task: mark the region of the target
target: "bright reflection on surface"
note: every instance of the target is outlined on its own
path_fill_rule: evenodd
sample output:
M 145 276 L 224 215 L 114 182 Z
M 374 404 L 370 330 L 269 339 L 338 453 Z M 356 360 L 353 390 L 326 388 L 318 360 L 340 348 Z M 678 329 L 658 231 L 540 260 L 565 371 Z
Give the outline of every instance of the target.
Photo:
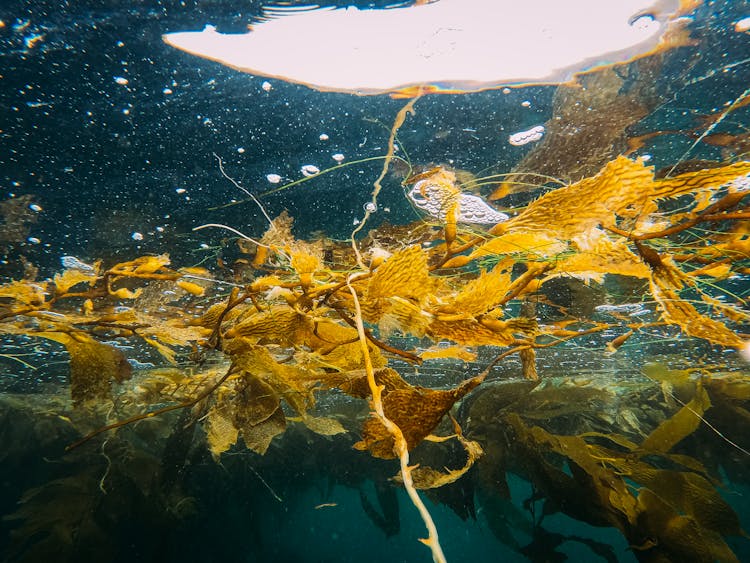
M 247 34 L 222 34 L 209 24 L 203 31 L 171 33 L 164 36 L 166 42 L 187 52 L 219 62 L 243 71 L 309 85 L 318 89 L 373 94 L 396 91 L 414 85 L 438 85 L 441 89 L 479 90 L 505 84 L 565 82 L 575 73 L 641 56 L 663 45 L 666 32 L 679 5 L 677 0 L 658 2 L 658 10 L 652 0 L 622 0 L 614 3 L 597 0 L 527 0 L 520 2 L 505 0 L 442 0 L 425 5 L 384 10 L 335 9 L 293 10 L 275 10 L 271 19 L 255 26 Z

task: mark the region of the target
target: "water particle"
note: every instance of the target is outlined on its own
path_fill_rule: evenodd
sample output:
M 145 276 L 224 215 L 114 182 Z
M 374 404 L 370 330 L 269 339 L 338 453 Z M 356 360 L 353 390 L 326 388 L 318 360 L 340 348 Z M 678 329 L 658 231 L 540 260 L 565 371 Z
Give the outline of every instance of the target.
M 29 207 L 29 209 L 35 212 L 39 212 L 42 211 L 42 207 L 37 204 L 30 204 Z
M 129 81 L 127 78 L 119 76 L 114 77 L 114 79 L 115 82 L 120 85 L 126 85 L 130 82 Z
M 750 17 L 745 17 L 735 22 L 734 27 L 735 32 L 747 32 L 750 28 Z
M 243 154 L 244 153 L 246 149 L 242 147 L 238 147 L 237 150 L 237 151 L 239 154 Z
M 531 102 L 527 100 L 525 102 L 524 100 L 521 104 L 522 107 L 526 107 L 527 108 L 531 106 Z
M 27 242 L 34 244 L 40 244 L 41 242 L 41 240 L 39 238 L 35 237 L 28 237 L 27 240 Z
M 169 88 L 164 88 L 162 92 L 166 95 L 169 95 L 173 93 L 173 90 Z
M 44 35 L 40 34 L 34 34 L 24 38 L 25 45 L 27 50 L 33 49 L 36 45 L 36 44 L 44 39 Z
M 371 202 L 368 202 L 363 205 L 363 209 L 368 213 L 375 213 L 377 210 L 377 206 L 374 202 L 370 201 Z
M 336 153 L 332 155 L 332 159 L 337 162 L 342 162 L 345 158 L 345 156 L 341 153 Z
M 261 87 L 264 91 L 269 92 L 272 88 L 271 82 L 265 81 L 261 84 Z
M 545 126 L 539 125 L 527 130 L 515 133 L 509 136 L 509 143 L 514 146 L 521 146 L 533 142 L 539 141 L 543 136 L 545 132 Z
M 279 175 L 274 173 L 266 174 L 266 178 L 269 183 L 274 184 L 278 184 L 282 179 L 283 178 Z
M 750 363 L 750 341 L 746 341 L 740 350 L 740 354 L 743 359 L 747 362 Z
M 131 238 L 136 241 L 140 241 L 144 239 L 144 235 L 142 233 L 138 232 L 134 232 L 131 234 Z
M 301 167 L 301 171 L 304 176 L 306 177 L 310 177 L 316 175 L 320 172 L 320 169 L 314 165 L 310 164 L 306 164 Z
M 511 89 L 506 87 L 507 88 L 503 88 L 502 93 L 507 95 L 511 93 Z
M 182 194 L 186 192 L 187 190 L 184 188 L 176 188 L 175 191 L 178 194 Z
M 329 135 L 326 134 L 326 133 L 322 133 L 319 135 L 319 139 L 322 141 L 326 141 L 329 140 Z

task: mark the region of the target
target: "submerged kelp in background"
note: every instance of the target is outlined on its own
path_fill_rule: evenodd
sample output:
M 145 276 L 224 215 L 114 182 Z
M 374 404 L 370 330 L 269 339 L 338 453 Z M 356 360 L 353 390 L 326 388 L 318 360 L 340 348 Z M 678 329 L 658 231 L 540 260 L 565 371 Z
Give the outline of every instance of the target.
M 273 560 L 347 560 L 367 546 L 370 560 L 417 560 L 429 557 L 415 540 L 425 533 L 406 500 L 426 505 L 433 559 L 464 560 L 552 560 L 733 561 L 746 557 L 744 500 L 750 467 L 747 303 L 750 250 L 746 197 L 750 190 L 750 165 L 745 156 L 746 82 L 738 80 L 727 103 L 693 102 L 701 117 L 665 115 L 719 76 L 747 74 L 736 39 L 724 48 L 735 58 L 711 65 L 698 55 L 713 36 L 699 5 L 686 46 L 579 77 L 579 85 L 556 89 L 543 127 L 520 121 L 504 137 L 514 152 L 499 174 L 495 157 L 478 163 L 465 146 L 441 144 L 457 132 L 449 127 L 425 140 L 420 131 L 463 98 L 424 97 L 387 106 L 377 100 L 333 169 L 319 168 L 287 147 L 274 155 L 279 162 L 298 159 L 307 180 L 276 186 L 281 175 L 253 167 L 267 187 L 250 186 L 238 161 L 208 157 L 206 168 L 231 189 L 250 187 L 253 198 L 227 206 L 217 197 L 214 210 L 190 216 L 192 226 L 225 227 L 218 236 L 205 229 L 169 242 L 133 223 L 121 225 L 134 244 L 114 251 L 101 236 L 96 255 L 60 251 L 54 266 L 33 251 L 47 203 L 19 190 L 3 206 L 9 274 L 0 287 L 3 369 L 20 373 L 1 400 L 4 423 L 4 557 L 9 560 L 130 560 L 134 557 Z M 519 97 L 513 90 L 464 98 L 483 117 Z M 323 208 L 334 183 L 356 204 L 353 222 L 337 203 Z M 740 18 L 723 12 L 724 33 L 744 34 Z M 469 113 L 460 125 L 478 135 L 484 124 Z M 203 244 L 201 266 L 183 248 Z M 118 216 L 149 215 L 132 202 Z M 286 85 L 267 83 L 262 95 L 277 95 Z M 67 375 L 64 386 L 53 383 L 55 373 Z M 482 136 L 484 151 L 496 148 Z

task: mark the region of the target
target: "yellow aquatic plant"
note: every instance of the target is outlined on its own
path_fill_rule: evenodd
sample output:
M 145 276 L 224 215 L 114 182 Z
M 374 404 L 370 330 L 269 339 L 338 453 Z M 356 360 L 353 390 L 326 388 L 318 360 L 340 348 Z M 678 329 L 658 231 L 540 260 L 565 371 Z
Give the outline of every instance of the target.
M 748 338 L 733 324 L 748 320 L 747 304 L 740 295 L 732 303 L 717 298 L 716 284 L 729 276 L 748 273 L 748 212 L 740 205 L 748 191 L 750 163 L 744 161 L 658 180 L 643 162 L 619 156 L 594 176 L 544 194 L 513 217 L 484 231 L 462 227 L 454 207 L 447 207 L 440 230 L 417 226 L 347 242 L 296 240 L 288 214 L 272 220 L 263 237 L 242 241 L 255 275 L 227 295 L 217 288 L 224 284 L 203 271 L 172 269 L 167 255 L 145 256 L 117 264 L 65 270 L 49 280 L 14 280 L 0 286 L 0 333 L 37 337 L 64 344 L 70 357 L 72 401 L 81 406 L 114 398 L 131 372 L 125 354 L 107 342 L 117 338 L 140 339 L 174 364 L 195 366 L 181 377 L 157 373 L 144 381 L 137 404 L 158 407 L 102 427 L 83 437 L 76 446 L 103 432 L 171 410 L 191 408 L 204 425 L 208 447 L 216 459 L 242 439 L 243 446 L 262 455 L 292 421 L 328 436 L 347 431 L 337 419 L 315 413 L 316 396 L 334 389 L 369 402 L 371 415 L 362 423 L 357 448 L 379 458 L 400 460 L 400 478 L 428 526 L 428 543 L 436 560 L 443 560 L 436 530 L 416 490 L 444 486 L 460 478 L 482 456 L 482 445 L 465 437 L 457 423 L 442 439 L 432 436 L 455 405 L 486 379 L 492 367 L 510 355 L 519 354 L 526 379 L 545 378 L 535 365 L 535 351 L 614 330 L 602 352 L 616 353 L 643 329 L 673 325 L 689 336 L 730 348 L 746 348 Z M 594 478 L 609 480 L 595 491 L 607 519 L 623 528 L 664 509 L 649 495 L 637 497 L 592 455 L 610 455 L 582 438 L 551 436 L 510 417 L 509 422 L 526 447 L 566 454 Z M 609 320 L 570 316 L 546 288 L 562 279 L 598 284 L 608 276 L 642 281 L 641 301 L 655 303 L 662 318 L 644 320 L 614 313 Z M 393 368 L 393 359 L 416 365 L 454 357 L 472 362 L 481 346 L 493 347 L 495 356 L 482 373 L 450 388 L 432 389 L 413 385 Z M 700 389 L 684 409 L 654 430 L 638 449 L 667 456 L 680 437 L 694 432 L 711 402 Z M 409 466 L 409 453 L 445 438 L 456 439 L 467 456 L 464 468 L 444 471 Z M 706 222 L 715 227 L 706 244 L 691 244 L 691 231 Z M 200 367 L 210 354 L 227 359 L 222 369 Z M 536 305 L 556 308 L 563 318 L 547 319 Z M 662 526 L 665 537 L 675 531 L 656 516 L 645 528 Z M 366 266 L 360 256 L 364 249 L 379 257 Z M 662 482 L 639 466 L 642 482 Z M 678 212 L 668 203 L 682 197 Z M 685 525 L 693 525 L 697 517 L 691 512 Z M 624 472 L 622 460 L 610 463 Z M 715 553 L 722 553 L 721 543 L 714 542 Z

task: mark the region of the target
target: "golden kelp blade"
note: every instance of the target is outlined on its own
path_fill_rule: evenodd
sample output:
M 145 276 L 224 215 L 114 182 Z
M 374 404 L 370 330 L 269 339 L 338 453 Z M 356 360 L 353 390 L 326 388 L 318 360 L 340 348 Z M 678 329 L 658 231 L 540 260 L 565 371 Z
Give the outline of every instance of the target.
M 62 343 L 66 348 L 70 356 L 71 395 L 74 403 L 79 404 L 92 400 L 109 398 L 112 382 L 121 382 L 130 378 L 131 368 L 124 354 L 119 350 L 109 345 L 98 342 L 85 333 L 45 332 L 39 332 L 38 336 Z
M 682 4 L 677 0 L 622 0 L 604 3 L 599 0 L 529 0 L 522 2 L 507 0 L 442 0 L 422 5 L 384 10 L 332 9 L 276 9 L 266 13 L 271 17 L 244 34 L 221 34 L 209 25 L 201 32 L 166 33 L 163 40 L 175 47 L 245 72 L 277 78 L 323 90 L 362 94 L 476 91 L 510 84 L 555 83 L 570 81 L 574 74 L 640 57 L 676 42 L 674 16 Z
M 384 385 L 383 396 L 383 405 L 386 416 L 399 427 L 410 450 L 422 441 L 437 425 L 455 403 L 484 380 L 484 374 L 467 380 L 455 388 L 447 390 L 436 390 L 410 385 L 401 379 L 394 370 L 376 373 L 376 380 L 379 385 Z M 353 446 L 358 449 L 367 450 L 375 457 L 390 459 L 396 457 L 393 437 L 380 420 L 374 416 L 365 421 L 362 431 L 363 440 Z
M 573 241 L 580 250 L 587 250 L 595 245 L 603 234 L 599 229 L 616 227 L 624 221 L 626 229 L 634 235 L 640 234 L 639 229 L 650 214 L 658 210 L 659 200 L 716 189 L 750 175 L 750 162 L 742 161 L 719 168 L 689 173 L 665 180 L 654 180 L 652 167 L 645 166 L 643 162 L 620 156 L 603 167 L 597 175 L 549 192 L 533 202 L 519 215 L 493 228 L 492 232 L 501 236 L 490 240 L 471 254 L 472 258 L 495 254 L 505 254 L 517 251 L 524 251 L 542 256 L 551 256 L 564 250 L 564 242 Z
M 651 293 L 661 309 L 664 320 L 670 323 L 678 325 L 687 335 L 703 339 L 719 345 L 741 349 L 746 344 L 743 339 L 721 322 L 700 314 L 692 304 L 680 298 L 677 291 L 683 287 L 676 274 L 682 274 L 673 264 L 665 260 L 661 268 L 654 269 L 650 285 Z

